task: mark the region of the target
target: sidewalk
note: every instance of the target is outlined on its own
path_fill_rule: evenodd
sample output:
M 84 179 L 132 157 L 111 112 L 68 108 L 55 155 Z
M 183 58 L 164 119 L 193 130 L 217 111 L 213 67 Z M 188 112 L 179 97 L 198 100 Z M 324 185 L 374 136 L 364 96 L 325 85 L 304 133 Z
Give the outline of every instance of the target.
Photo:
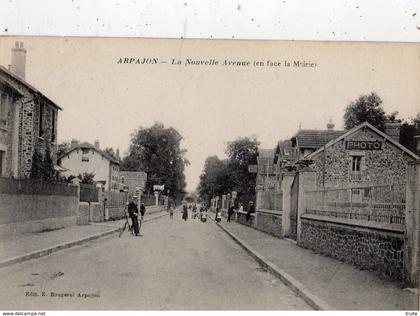
M 325 302 L 327 309 L 342 310 L 418 310 L 418 295 L 399 287 L 395 283 L 381 279 L 371 272 L 359 270 L 358 268 L 328 257 L 319 255 L 310 250 L 299 247 L 293 242 L 278 238 L 235 222 L 227 223 L 225 218 L 220 225 L 227 232 L 259 261 L 258 255 L 269 268 L 273 267 L 296 285 L 299 293 L 299 286 L 305 290 L 321 302 Z M 291 288 L 297 288 L 292 284 L 288 284 Z
M 78 245 L 88 241 L 96 239 L 110 235 L 116 232 L 123 226 L 125 219 L 123 220 L 95 223 L 89 225 L 73 226 L 66 228 L 46 232 L 20 235 L 8 238 L 2 238 L 0 241 L 0 267 L 6 266 L 17 263 L 51 254 L 51 253 Z M 167 215 L 167 212 L 154 212 L 149 214 L 145 213 L 144 222 Z

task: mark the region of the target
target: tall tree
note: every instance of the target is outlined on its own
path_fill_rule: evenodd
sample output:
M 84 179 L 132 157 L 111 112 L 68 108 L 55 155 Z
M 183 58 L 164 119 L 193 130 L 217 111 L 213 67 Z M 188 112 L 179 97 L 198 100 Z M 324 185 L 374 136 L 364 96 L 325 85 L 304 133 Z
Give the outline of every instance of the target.
M 258 149 L 259 143 L 255 137 L 241 137 L 232 142 L 228 143 L 226 150 L 226 154 L 228 157 L 228 161 L 229 175 L 233 183 L 231 188 L 240 194 L 249 196 L 254 194 L 255 192 L 256 174 L 249 173 L 248 166 L 257 163 Z
M 372 92 L 368 95 L 360 95 L 358 99 L 351 102 L 346 108 L 344 116 L 344 125 L 347 130 L 352 128 L 366 121 L 380 130 L 384 131 L 385 127 L 385 123 L 387 119 L 385 112 L 382 105 L 383 101 L 375 92 Z
M 420 135 L 420 113 L 418 113 L 416 117 L 405 121 L 402 123 L 400 133 L 400 143 L 408 149 L 415 153 L 416 153 L 416 144 L 414 138 L 415 135 Z
M 129 148 L 128 155 L 122 160 L 121 170 L 136 171 L 143 171 L 147 173 L 146 191 L 152 192 L 153 185 L 165 185 L 165 193 L 169 192 L 170 196 L 177 199 L 181 199 L 185 193 L 186 182 L 184 173 L 185 167 L 189 163 L 185 156 L 187 151 L 181 148 L 181 142 L 183 138 L 179 132 L 172 127 L 166 128 L 160 123 L 155 123 L 152 127 L 146 128 L 141 127 L 131 135 L 131 142 Z
M 68 141 L 63 141 L 57 145 L 57 157 L 59 157 L 70 150 L 71 146 L 71 143 Z
M 229 159 L 221 160 L 216 156 L 211 156 L 206 159 L 199 183 L 198 190 L 201 199 L 207 201 L 214 196 L 225 194 L 233 191 L 237 191 L 239 196 L 243 196 L 247 199 L 252 199 L 255 194 L 255 185 L 256 175 L 248 172 L 248 165 L 256 163 L 258 152 L 258 147 L 259 143 L 256 138 L 245 137 L 241 137 L 227 144 L 225 152 Z
M 212 197 L 224 194 L 228 192 L 232 191 L 232 185 L 230 177 L 229 178 L 228 161 L 226 160 L 221 160 L 216 156 L 209 156 L 205 161 L 204 166 L 200 179 L 197 191 L 201 199 L 208 202 Z

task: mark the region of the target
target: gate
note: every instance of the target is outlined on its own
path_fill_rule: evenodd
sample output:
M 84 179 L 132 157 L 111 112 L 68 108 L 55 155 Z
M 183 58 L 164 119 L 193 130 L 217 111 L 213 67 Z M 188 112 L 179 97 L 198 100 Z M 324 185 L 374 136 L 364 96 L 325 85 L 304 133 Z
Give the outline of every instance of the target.
M 298 174 L 296 174 L 291 187 L 291 193 L 290 191 L 291 196 L 290 205 L 290 235 L 284 237 L 288 237 L 294 240 L 297 240 L 297 235 L 298 213 L 298 208 L 299 178 Z

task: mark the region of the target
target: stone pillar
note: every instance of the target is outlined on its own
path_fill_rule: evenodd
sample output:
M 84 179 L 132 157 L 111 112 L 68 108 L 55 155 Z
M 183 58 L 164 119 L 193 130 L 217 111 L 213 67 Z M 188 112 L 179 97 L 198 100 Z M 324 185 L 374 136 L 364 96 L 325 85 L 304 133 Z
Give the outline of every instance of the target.
M 283 193 L 282 208 L 282 237 L 290 235 L 291 226 L 290 221 L 290 217 L 291 195 L 291 188 L 293 181 L 295 177 L 295 172 L 288 172 L 283 175 L 283 181 L 282 179 L 281 189 Z
M 406 228 L 405 231 L 404 256 L 404 272 L 407 284 L 413 287 L 417 287 L 419 282 L 420 264 L 420 248 L 419 250 L 420 242 L 420 160 L 414 161 L 416 162 L 409 163 L 407 171 L 406 198 L 405 223 Z
M 222 210 L 226 208 L 226 195 L 222 195 L 222 204 L 221 208 Z
M 261 189 L 257 189 L 256 192 L 256 197 L 255 208 L 256 212 L 261 209 L 263 208 L 263 195 L 264 191 Z
M 154 191 L 155 199 L 155 206 L 158 206 L 159 204 L 159 192 L 158 191 Z
M 307 198 L 306 190 L 316 190 L 316 172 L 312 168 L 306 167 L 299 171 L 297 176 L 299 177 L 298 201 L 297 224 L 297 243 L 299 244 L 300 240 L 301 224 L 301 220 L 300 216 L 306 212 L 306 207 L 310 202 Z
M 75 178 L 71 180 L 71 186 L 73 186 L 77 187 L 77 192 L 78 200 L 80 203 L 80 181 L 81 183 L 80 179 L 76 178 Z

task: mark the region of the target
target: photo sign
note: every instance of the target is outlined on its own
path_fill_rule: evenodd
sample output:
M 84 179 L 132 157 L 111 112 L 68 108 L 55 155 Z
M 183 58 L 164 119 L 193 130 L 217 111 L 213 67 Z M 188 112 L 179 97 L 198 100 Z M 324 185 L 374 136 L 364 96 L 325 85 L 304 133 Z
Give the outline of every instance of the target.
M 346 141 L 345 145 L 347 150 L 381 150 L 382 148 L 382 142 L 378 141 Z

